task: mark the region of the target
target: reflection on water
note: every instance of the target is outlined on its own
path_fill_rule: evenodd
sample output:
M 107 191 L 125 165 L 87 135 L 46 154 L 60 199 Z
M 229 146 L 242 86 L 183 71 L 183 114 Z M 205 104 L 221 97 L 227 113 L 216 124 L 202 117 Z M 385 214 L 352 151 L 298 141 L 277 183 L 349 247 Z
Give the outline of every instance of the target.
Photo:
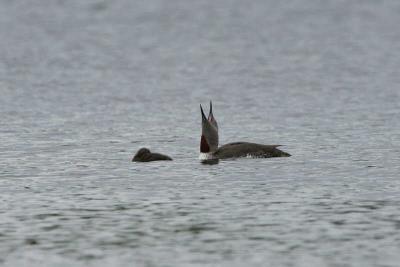
M 159 266 L 219 265 L 224 266 L 347 266 L 398 266 L 400 241 L 399 178 L 399 74 L 399 28 L 399 1 L 347 1 L 290 1 L 173 1 L 45 1 L 30 3 L 2 1 L 0 11 L 0 89 L 0 264 L 6 266 Z M 201 125 L 198 104 L 212 99 L 219 125 L 221 144 L 234 140 L 283 145 L 293 156 L 288 158 L 222 160 L 202 162 L 198 160 Z M 131 162 L 132 157 L 141 146 L 165 153 L 175 159 L 170 162 L 158 161 L 145 164 Z
M 208 159 L 206 160 L 201 160 L 200 162 L 203 164 L 207 165 L 211 165 L 218 164 L 219 163 L 219 159 Z

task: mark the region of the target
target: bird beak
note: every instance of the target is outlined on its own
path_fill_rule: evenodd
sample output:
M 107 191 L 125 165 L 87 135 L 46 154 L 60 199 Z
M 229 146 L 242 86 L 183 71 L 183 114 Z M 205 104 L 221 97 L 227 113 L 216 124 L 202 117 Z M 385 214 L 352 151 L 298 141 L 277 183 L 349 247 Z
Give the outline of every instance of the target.
M 210 100 L 210 109 L 208 118 L 211 119 L 209 118 L 213 116 L 212 109 L 212 103 Z
M 212 102 L 210 100 L 210 109 L 208 117 L 208 121 L 216 128 L 218 129 L 218 125 L 215 118 L 213 114 L 212 106 Z
M 205 115 L 202 107 L 200 103 L 201 115 L 202 113 L 202 120 L 204 124 L 204 121 L 207 121 L 207 119 Z

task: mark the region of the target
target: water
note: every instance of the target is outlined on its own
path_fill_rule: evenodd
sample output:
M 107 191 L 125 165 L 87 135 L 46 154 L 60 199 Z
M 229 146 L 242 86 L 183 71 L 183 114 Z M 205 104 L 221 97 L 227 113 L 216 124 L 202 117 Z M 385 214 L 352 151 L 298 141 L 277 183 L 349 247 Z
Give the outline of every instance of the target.
M 400 202 L 399 198 L 400 106 L 400 3 L 396 1 L 238 1 L 127 1 L 15 1 L 3 0 L 0 6 L 0 265 L 9 266 L 381 266 L 397 266 L 400 259 Z M 278 159 L 246 159 L 223 161 L 216 165 L 201 165 L 198 160 L 201 118 L 199 104 L 206 105 L 211 98 L 214 103 L 214 113 L 219 123 L 221 143 L 244 140 L 268 144 L 281 144 L 293 157 Z M 134 152 L 144 146 L 173 157 L 174 162 L 130 163 Z

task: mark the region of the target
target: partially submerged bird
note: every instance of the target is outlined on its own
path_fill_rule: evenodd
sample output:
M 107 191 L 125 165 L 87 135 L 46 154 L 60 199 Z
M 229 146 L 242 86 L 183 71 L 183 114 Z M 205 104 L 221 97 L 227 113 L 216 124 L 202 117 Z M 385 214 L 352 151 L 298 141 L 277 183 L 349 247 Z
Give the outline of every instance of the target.
M 141 148 L 135 155 L 132 160 L 134 162 L 146 162 L 162 160 L 173 160 L 169 156 L 157 153 L 154 153 L 150 152 L 150 150 L 146 148 Z
M 267 145 L 245 142 L 239 142 L 229 143 L 218 148 L 219 142 L 218 125 L 212 111 L 212 104 L 210 100 L 210 108 L 208 118 L 205 115 L 202 106 L 200 105 L 202 120 L 202 132 L 200 146 L 200 160 L 213 160 L 244 157 L 260 158 L 279 157 L 287 157 L 291 156 L 290 154 L 278 149 L 279 145 Z

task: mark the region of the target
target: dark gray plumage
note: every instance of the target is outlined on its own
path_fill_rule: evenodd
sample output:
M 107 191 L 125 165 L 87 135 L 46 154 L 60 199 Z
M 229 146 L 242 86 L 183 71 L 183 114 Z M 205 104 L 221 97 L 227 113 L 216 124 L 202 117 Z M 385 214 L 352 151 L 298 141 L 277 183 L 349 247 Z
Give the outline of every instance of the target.
M 260 158 L 279 157 L 286 157 L 290 156 L 290 154 L 280 150 L 277 147 L 280 145 L 265 145 L 253 143 L 245 142 L 237 142 L 233 143 L 230 143 L 222 146 L 217 149 L 213 154 L 216 158 L 223 159 L 229 158 L 248 157 Z
M 157 153 L 154 153 L 150 152 L 150 150 L 146 148 L 141 148 L 135 155 L 132 160 L 134 162 L 146 162 L 162 160 L 173 160 L 169 156 Z

